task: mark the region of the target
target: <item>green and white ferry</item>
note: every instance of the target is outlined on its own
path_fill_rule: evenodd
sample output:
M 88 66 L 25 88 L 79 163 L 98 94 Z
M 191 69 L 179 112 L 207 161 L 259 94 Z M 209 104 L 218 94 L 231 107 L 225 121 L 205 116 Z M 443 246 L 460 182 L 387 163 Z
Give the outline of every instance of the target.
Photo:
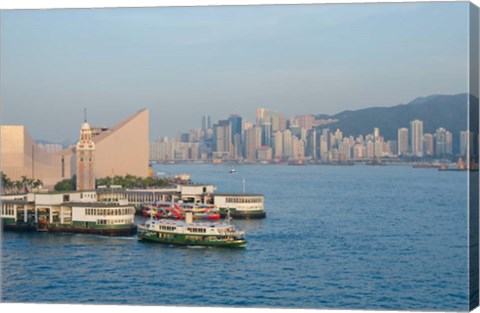
M 215 193 L 213 196 L 214 201 L 214 205 L 219 208 L 220 213 L 221 217 L 225 217 L 228 211 L 232 217 L 236 219 L 251 219 L 264 218 L 266 217 L 266 213 L 264 209 L 264 196 L 261 194 L 226 194 Z
M 54 232 L 85 233 L 110 236 L 129 236 L 135 234 L 137 228 L 134 222 L 135 209 L 125 201 L 118 201 L 114 203 L 99 202 L 95 190 L 89 191 L 79 191 L 49 192 L 45 191 L 14 195 L 5 195 L 1 197 L 1 205 L 0 218 L 2 230 L 23 231 L 33 231 Z
M 140 240 L 150 241 L 168 244 L 192 246 L 208 246 L 231 247 L 244 247 L 247 242 L 244 236 L 244 232 L 236 229 L 235 226 L 230 224 L 230 216 L 228 216 L 225 222 L 219 224 L 215 223 L 202 223 L 192 222 L 192 213 L 187 211 L 185 221 L 167 220 L 166 219 L 156 220 L 152 218 L 143 225 L 138 225 L 138 236 Z

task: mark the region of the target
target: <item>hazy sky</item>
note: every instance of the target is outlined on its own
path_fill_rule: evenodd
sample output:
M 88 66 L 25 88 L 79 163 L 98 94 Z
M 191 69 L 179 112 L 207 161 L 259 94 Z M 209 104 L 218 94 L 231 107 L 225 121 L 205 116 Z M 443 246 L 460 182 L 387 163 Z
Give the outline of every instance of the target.
M 455 94 L 467 91 L 468 2 L 451 3 L 339 4 L 272 6 L 109 9 L 85 9 L 6 11 L 1 12 L 1 124 L 24 124 L 35 139 L 45 139 L 53 142 L 76 141 L 83 118 L 83 108 L 87 107 L 89 124 L 96 126 L 112 126 L 144 107 L 150 108 L 150 139 L 200 127 L 202 114 L 210 114 L 214 122 L 234 112 L 253 122 L 257 106 L 279 111 L 288 116 L 310 113 L 334 114 L 344 110 L 376 106 L 389 106 L 410 101 L 419 96 L 435 94 Z

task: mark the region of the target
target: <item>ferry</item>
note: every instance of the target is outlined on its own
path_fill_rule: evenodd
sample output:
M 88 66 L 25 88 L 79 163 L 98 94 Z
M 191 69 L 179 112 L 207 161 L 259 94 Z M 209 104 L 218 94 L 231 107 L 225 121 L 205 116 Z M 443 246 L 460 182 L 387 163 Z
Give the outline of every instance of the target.
M 235 168 L 233 168 L 228 172 L 232 174 L 238 173 L 237 172 Z
M 1 196 L 1 206 L 0 217 L 3 230 L 75 233 L 83 233 L 110 236 L 129 236 L 136 233 L 137 228 L 134 222 L 135 208 L 124 201 L 108 202 L 98 201 L 96 190 L 86 191 L 44 192 L 10 195 Z
M 214 204 L 219 209 L 221 218 L 227 216 L 227 211 L 233 218 L 240 219 L 249 219 L 264 218 L 266 217 L 266 213 L 264 209 L 264 196 L 260 194 L 224 194 L 217 193 L 213 194 Z
M 207 246 L 230 247 L 244 247 L 247 242 L 244 236 L 244 232 L 236 229 L 235 226 L 230 224 L 230 216 L 228 216 L 225 223 L 218 224 L 212 223 L 199 223 L 193 222 L 192 213 L 187 211 L 185 221 L 165 220 L 155 220 L 152 218 L 143 225 L 138 225 L 138 236 L 139 240 L 150 241 L 167 244 L 190 246 Z
M 185 211 L 191 211 L 193 215 L 193 219 L 197 220 L 201 219 L 208 220 L 216 220 L 220 219 L 219 211 L 215 206 L 211 205 L 196 204 L 184 203 L 179 203 L 159 202 L 154 205 L 144 205 L 143 208 L 142 213 L 144 217 L 148 217 L 152 215 L 159 219 L 176 219 L 181 220 L 185 219 Z

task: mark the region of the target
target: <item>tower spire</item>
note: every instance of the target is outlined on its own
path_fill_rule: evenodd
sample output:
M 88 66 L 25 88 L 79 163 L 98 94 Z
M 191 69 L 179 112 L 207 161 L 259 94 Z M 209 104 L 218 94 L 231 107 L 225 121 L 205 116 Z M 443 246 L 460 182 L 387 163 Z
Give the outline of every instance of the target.
M 86 108 L 84 108 L 84 120 L 85 124 L 87 121 L 87 115 Z

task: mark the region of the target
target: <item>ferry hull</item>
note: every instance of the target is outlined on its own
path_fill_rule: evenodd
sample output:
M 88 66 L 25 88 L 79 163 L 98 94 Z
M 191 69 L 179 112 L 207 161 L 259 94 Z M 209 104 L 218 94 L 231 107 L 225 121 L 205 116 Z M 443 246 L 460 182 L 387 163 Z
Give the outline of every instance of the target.
M 56 225 L 52 224 L 43 226 L 43 227 L 33 224 L 17 223 L 13 224 L 7 223 L 2 223 L 2 230 L 7 231 L 24 232 L 39 231 L 43 232 L 60 233 L 79 233 L 100 235 L 107 236 L 131 236 L 136 234 L 137 230 L 137 226 L 135 225 L 123 227 L 111 228 L 83 228 L 71 226 L 63 225 Z
M 36 226 L 31 224 L 24 224 L 26 223 L 19 224 L 21 223 L 16 224 L 2 223 L 2 230 L 7 231 L 26 232 L 30 231 L 34 231 L 36 230 Z
M 266 218 L 266 212 L 264 211 L 249 211 L 231 210 L 230 212 L 230 216 L 235 219 L 257 219 Z M 222 210 L 220 210 L 220 217 L 224 219 L 227 215 L 226 211 Z
M 158 233 L 152 232 L 139 232 L 138 235 L 139 239 L 144 241 L 148 241 L 166 244 L 180 245 L 187 246 L 200 246 L 223 247 L 244 247 L 247 242 L 245 239 L 240 239 L 225 241 L 192 240 L 187 239 L 184 235 L 176 235 L 175 237 L 167 238 L 159 238 Z
M 137 233 L 137 226 L 135 225 L 125 227 L 109 228 L 81 228 L 65 226 L 55 225 L 50 225 L 46 227 L 48 232 L 57 233 L 79 233 L 100 235 L 107 236 L 131 236 Z

